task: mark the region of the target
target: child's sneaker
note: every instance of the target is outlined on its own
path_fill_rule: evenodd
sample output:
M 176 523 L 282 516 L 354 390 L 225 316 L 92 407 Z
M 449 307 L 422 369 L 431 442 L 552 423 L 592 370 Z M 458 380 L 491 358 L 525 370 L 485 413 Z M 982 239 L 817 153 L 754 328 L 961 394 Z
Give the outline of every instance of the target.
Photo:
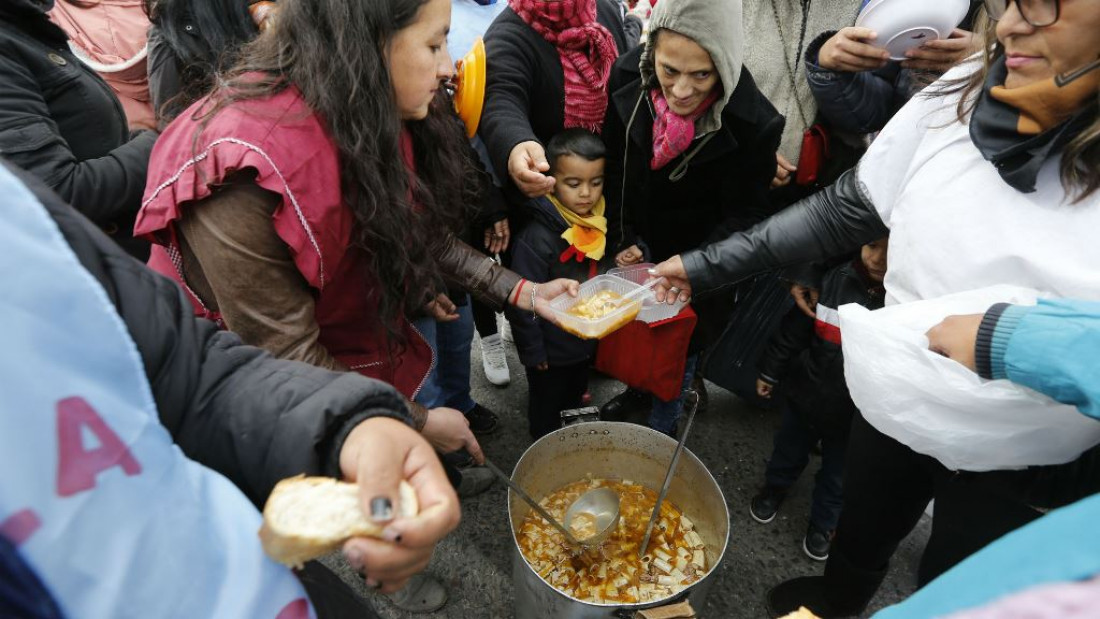
M 487 380 L 494 385 L 503 387 L 510 383 L 510 374 L 503 343 L 499 333 L 490 336 L 481 338 L 480 342 L 481 346 L 483 369 Z
M 803 549 L 806 555 L 810 558 L 817 561 L 824 561 L 828 559 L 831 543 L 832 533 L 827 531 L 823 531 L 811 524 L 808 528 L 806 535 L 803 540 Z
M 510 324 L 503 313 L 497 313 L 496 315 L 498 331 L 502 340 L 510 343 L 514 343 L 514 341 Z
M 771 486 L 765 486 L 761 492 L 754 496 L 750 503 L 750 514 L 754 520 L 760 523 L 765 524 L 772 522 L 777 514 L 778 510 L 786 495 L 786 490 Z

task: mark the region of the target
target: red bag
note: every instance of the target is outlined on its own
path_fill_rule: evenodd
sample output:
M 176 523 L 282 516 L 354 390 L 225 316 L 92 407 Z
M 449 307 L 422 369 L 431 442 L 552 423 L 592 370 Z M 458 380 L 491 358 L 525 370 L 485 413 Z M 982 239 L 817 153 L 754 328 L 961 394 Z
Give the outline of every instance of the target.
M 649 324 L 636 320 L 599 341 L 595 365 L 596 369 L 632 387 L 649 393 L 662 400 L 668 401 L 678 397 L 681 391 L 689 344 L 698 317 L 690 306 L 686 306 L 679 314 L 671 318 Z
M 829 155 L 829 142 L 828 135 L 823 125 L 817 123 L 805 130 L 803 137 L 795 183 L 801 186 L 811 185 L 818 181 Z

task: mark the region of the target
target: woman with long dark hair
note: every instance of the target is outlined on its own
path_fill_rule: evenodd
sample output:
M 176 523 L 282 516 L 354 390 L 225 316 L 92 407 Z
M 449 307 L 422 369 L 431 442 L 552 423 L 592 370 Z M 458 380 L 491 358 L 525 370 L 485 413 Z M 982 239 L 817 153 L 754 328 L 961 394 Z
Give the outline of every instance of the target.
M 154 110 L 160 120 L 165 124 L 213 88 L 216 74 L 234 66 L 241 48 L 259 34 L 260 30 L 250 12 L 250 0 L 143 0 L 152 25 L 149 31 L 148 54 L 149 87 Z
M 1100 298 L 1100 247 L 1095 238 L 1100 222 L 1100 0 L 988 0 L 982 58 L 958 66 L 906 105 L 883 130 L 855 170 L 844 174 L 835 185 L 780 213 L 747 232 L 668 260 L 657 268 L 678 287 L 693 292 L 735 281 L 760 270 L 839 254 L 889 232 L 891 239 L 886 280 L 887 305 L 914 302 L 1001 284 L 1028 287 L 1054 297 Z M 930 499 L 935 499 L 934 527 L 918 574 L 922 585 L 994 539 L 1041 515 L 1038 509 L 1067 504 L 1099 489 L 1100 447 L 1093 447 L 1068 464 L 989 472 L 952 471 L 932 457 L 915 450 L 858 414 L 853 420 L 844 484 L 845 503 L 823 577 L 799 578 L 781 584 L 768 595 L 772 610 L 781 615 L 803 604 L 822 617 L 860 614 L 883 580 L 893 551 L 918 521 Z M 943 385 L 945 415 L 951 412 L 950 385 Z
M 136 232 L 159 241 L 149 265 L 185 284 L 198 313 L 220 321 L 248 342 L 266 348 L 277 356 L 360 373 L 390 382 L 409 400 L 416 396 L 436 359 L 432 350 L 406 317 L 426 311 L 438 313 L 444 280 L 454 281 L 498 308 L 506 302 L 550 317 L 546 301 L 577 285 L 562 279 L 545 285 L 527 282 L 455 239 L 454 233 L 481 187 L 462 128 L 441 86 L 455 71 L 445 45 L 451 10 L 449 0 L 291 0 L 280 2 L 277 26 L 242 49 L 239 65 L 222 78 L 215 92 L 179 115 L 167 129 L 153 159 L 153 170 Z M 417 426 L 441 453 L 466 448 L 480 461 L 480 450 L 461 412 L 441 407 L 427 411 L 413 407 Z

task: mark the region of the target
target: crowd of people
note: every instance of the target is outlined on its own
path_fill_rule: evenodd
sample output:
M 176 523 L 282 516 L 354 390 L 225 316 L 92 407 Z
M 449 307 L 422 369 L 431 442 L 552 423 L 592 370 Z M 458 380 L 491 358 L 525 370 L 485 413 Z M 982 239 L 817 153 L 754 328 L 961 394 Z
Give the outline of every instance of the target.
M 1022 604 L 1045 616 L 1070 616 L 1100 597 L 1100 550 L 1087 543 L 1100 489 L 1100 446 L 1032 466 L 953 470 L 860 410 L 857 379 L 845 374 L 842 304 L 886 309 L 1004 284 L 1036 290 L 1038 306 L 998 303 L 979 314 L 948 316 L 927 332 L 927 347 L 991 381 L 1012 381 L 1099 420 L 1100 250 L 1090 235 L 1100 223 L 1100 0 L 982 0 L 951 33 L 892 60 L 872 30 L 854 25 L 864 1 L 744 0 L 8 0 L 0 6 L 0 273 L 10 293 L 0 305 L 8 340 L 0 404 L 0 584 L 0 614 L 31 617 L 145 615 L 322 617 L 375 616 L 372 607 L 317 561 L 291 573 L 264 558 L 254 534 L 261 508 L 277 480 L 302 473 L 357 481 L 364 513 L 385 527 L 381 538 L 353 538 L 341 548 L 345 560 L 396 607 L 416 614 L 446 604 L 447 587 L 424 570 L 436 544 L 458 525 L 461 501 L 492 485 L 481 445 L 507 422 L 471 397 L 471 346 L 479 341 L 485 377 L 498 386 L 511 381 L 503 341 L 511 338 L 526 376 L 528 429 L 533 442 L 562 427 L 561 411 L 586 405 L 598 344 L 561 330 L 549 302 L 613 268 L 651 268 L 657 301 L 687 303 L 699 322 L 675 355 L 677 395 L 636 383 L 600 407 L 605 419 L 640 410 L 649 428 L 676 438 L 685 396 L 721 358 L 714 344 L 747 306 L 767 309 L 755 328 L 769 336 L 747 396 L 778 401 L 778 432 L 750 516 L 767 526 L 817 447 L 822 455 L 802 549 L 825 573 L 777 583 L 766 602 L 775 617 L 806 607 L 822 618 L 859 615 L 877 593 L 895 550 L 935 499 L 935 514 L 915 594 L 883 617 L 992 616 Z M 454 111 L 455 63 L 483 36 L 487 84 L 475 134 Z M 769 306 L 747 282 L 762 277 L 788 288 L 794 304 Z M 402 480 L 416 490 L 420 516 L 392 519 Z M 108 557 L 118 577 L 88 577 Z

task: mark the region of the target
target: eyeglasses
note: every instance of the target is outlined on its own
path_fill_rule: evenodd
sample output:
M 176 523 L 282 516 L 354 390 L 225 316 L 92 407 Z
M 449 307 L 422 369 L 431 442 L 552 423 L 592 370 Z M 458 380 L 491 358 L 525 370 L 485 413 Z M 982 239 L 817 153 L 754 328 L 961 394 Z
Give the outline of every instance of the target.
M 1000 20 L 1004 15 L 1010 3 L 1014 1 L 1024 20 L 1034 28 L 1040 28 L 1050 26 L 1057 22 L 1060 16 L 1060 8 L 1061 0 L 984 0 L 985 6 L 990 17 L 994 20 Z

